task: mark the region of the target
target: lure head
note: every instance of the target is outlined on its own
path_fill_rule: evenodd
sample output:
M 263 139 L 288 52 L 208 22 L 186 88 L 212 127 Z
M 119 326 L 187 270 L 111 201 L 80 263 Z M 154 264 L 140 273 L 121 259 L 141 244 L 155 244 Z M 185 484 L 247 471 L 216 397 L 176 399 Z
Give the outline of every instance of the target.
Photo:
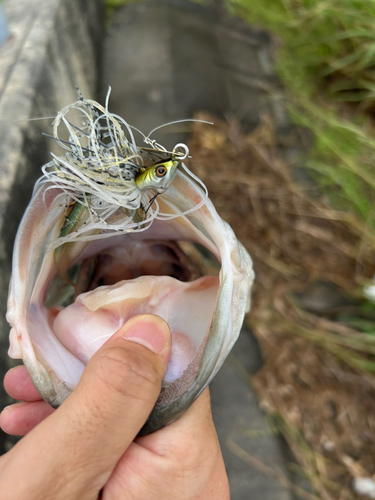
M 175 177 L 180 160 L 177 160 L 173 155 L 171 158 L 165 161 L 159 162 L 141 171 L 135 180 L 137 186 L 140 191 L 155 190 L 159 193 L 165 192 L 171 185 Z

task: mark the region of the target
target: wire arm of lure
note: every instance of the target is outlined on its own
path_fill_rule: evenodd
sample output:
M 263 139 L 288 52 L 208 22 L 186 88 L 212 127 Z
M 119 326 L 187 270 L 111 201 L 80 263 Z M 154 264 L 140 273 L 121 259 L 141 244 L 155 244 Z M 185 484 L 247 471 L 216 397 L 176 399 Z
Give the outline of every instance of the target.
M 195 122 L 208 124 L 213 126 L 213 122 L 203 120 L 195 119 L 183 119 L 181 120 L 173 121 L 162 125 L 155 128 L 146 136 L 137 128 L 133 126 L 129 125 L 131 129 L 135 130 L 137 132 L 142 136 L 145 143 L 151 146 L 151 149 L 158 150 L 165 153 L 170 154 L 175 154 L 177 157 L 176 150 L 176 145 L 173 152 L 168 151 L 154 139 L 153 141 L 150 137 L 154 132 L 162 128 L 175 124 L 189 122 Z M 184 156 L 182 160 L 188 158 L 186 157 L 192 158 L 188 156 Z M 144 150 L 148 150 L 148 148 L 140 148 Z M 181 143 L 180 145 L 187 147 Z
M 183 120 L 178 120 L 170 122 L 167 123 L 157 127 L 152 130 L 149 133 L 146 138 L 148 140 L 150 140 L 150 136 L 156 131 L 160 129 L 171 125 L 188 122 L 192 122 L 203 123 L 211 125 L 215 124 L 214 123 L 208 121 L 196 119 L 181 119 Z
M 176 144 L 173 150 L 172 154 L 175 156 L 181 161 L 185 160 L 187 158 L 191 158 L 193 157 L 189 156 L 189 149 L 186 144 L 182 143 L 177 143 L 179 144 Z M 183 153 L 178 151 L 178 149 L 182 149 L 184 151 Z
M 70 122 L 68 122 L 71 127 L 72 127 L 76 130 L 82 133 L 82 135 L 88 138 L 89 136 L 89 134 L 83 130 L 72 123 Z

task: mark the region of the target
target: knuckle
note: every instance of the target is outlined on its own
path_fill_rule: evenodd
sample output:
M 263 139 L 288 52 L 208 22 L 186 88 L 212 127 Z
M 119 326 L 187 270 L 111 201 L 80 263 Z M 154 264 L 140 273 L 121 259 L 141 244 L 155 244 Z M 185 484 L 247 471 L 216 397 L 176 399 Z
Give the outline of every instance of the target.
M 100 358 L 100 368 L 99 375 L 101 379 L 115 390 L 123 395 L 136 397 L 141 389 L 143 394 L 156 387 L 160 388 L 162 378 L 157 368 L 147 356 L 141 355 L 133 350 L 120 347 L 109 347 L 106 351 Z
M 213 439 L 208 440 L 200 439 L 192 440 L 186 440 L 182 443 L 179 443 L 179 449 L 171 449 L 170 456 L 174 465 L 179 464 L 180 470 L 183 470 L 185 474 L 193 474 L 202 467 L 206 467 L 215 460 L 217 456 L 221 454 L 220 448 L 217 441 Z M 174 471 L 177 475 L 177 470 Z

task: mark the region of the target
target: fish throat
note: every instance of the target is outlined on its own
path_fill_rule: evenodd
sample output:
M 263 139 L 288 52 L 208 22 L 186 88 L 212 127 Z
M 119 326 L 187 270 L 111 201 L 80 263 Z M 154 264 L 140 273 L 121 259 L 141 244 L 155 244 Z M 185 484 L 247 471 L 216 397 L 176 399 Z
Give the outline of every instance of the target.
M 55 274 L 46 290 L 44 304 L 49 312 L 49 323 L 56 337 L 69 351 L 86 365 L 91 357 L 126 321 L 138 314 L 156 314 L 166 321 L 170 327 L 172 336 L 172 351 L 158 404 L 162 405 L 187 389 L 196 376 L 209 331 L 219 286 L 218 270 L 219 264 L 214 255 L 200 247 L 188 242 L 148 238 L 147 232 L 117 236 L 87 244 L 83 250 L 80 243 L 66 243 L 55 251 Z M 71 259 L 68 265 L 65 259 Z

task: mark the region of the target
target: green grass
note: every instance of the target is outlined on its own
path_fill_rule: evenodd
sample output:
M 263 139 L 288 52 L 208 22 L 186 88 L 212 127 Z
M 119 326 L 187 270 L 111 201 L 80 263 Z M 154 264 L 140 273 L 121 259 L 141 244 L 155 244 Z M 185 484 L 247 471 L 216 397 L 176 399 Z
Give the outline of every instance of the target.
M 277 70 L 285 89 L 284 98 L 295 123 L 311 129 L 315 138 L 315 143 L 305 164 L 339 208 L 350 210 L 369 223 L 375 232 L 375 219 L 372 215 L 375 199 L 375 139 L 374 135 L 375 97 L 375 1 L 369 0 L 228 0 L 229 8 L 251 23 L 261 25 L 272 32 L 280 44 L 276 59 Z
M 141 0 L 104 0 L 105 6 L 106 6 L 107 16 L 109 20 L 116 9 L 129 4 L 134 3 Z
M 141 0 L 105 0 L 105 4 L 107 9 L 110 13 L 115 9 L 127 4 L 134 3 L 138 1 L 143 1 Z M 189 0 L 194 3 L 203 4 L 205 4 L 207 0 Z M 1 2 L 3 0 L 0 0 L 0 4 Z
M 105 0 L 105 2 L 106 8 L 112 10 L 120 7 L 126 4 L 132 3 L 131 2 L 131 0 Z

